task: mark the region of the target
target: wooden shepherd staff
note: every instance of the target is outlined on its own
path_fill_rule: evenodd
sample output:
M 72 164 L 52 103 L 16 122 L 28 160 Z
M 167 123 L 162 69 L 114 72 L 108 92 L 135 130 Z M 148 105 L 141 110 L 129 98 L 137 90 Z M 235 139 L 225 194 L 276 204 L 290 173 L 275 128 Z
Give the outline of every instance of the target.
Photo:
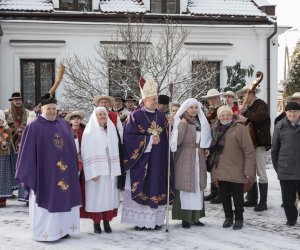
M 171 124 L 169 123 L 168 127 L 169 131 L 169 135 L 168 133 L 169 138 L 168 155 L 168 165 L 167 182 L 167 199 L 166 216 L 166 232 L 170 231 L 169 230 L 169 211 L 170 193 L 170 178 L 171 160 L 171 150 L 170 146 L 171 140 Z M 173 83 L 170 83 L 169 86 L 170 97 L 169 104 L 169 112 L 171 116 L 172 105 L 173 87 Z

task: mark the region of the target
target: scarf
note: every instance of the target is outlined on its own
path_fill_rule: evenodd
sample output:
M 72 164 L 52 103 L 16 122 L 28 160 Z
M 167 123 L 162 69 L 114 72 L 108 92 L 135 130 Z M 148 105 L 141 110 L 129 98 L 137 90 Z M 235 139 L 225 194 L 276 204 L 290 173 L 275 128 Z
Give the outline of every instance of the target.
M 81 145 L 81 153 L 84 169 L 85 172 L 89 172 L 92 178 L 103 175 L 109 175 L 112 179 L 117 176 L 121 174 L 120 167 L 119 153 L 118 142 L 118 137 L 117 133 L 116 128 L 111 120 L 109 119 L 107 111 L 104 107 L 98 107 L 94 109 L 94 110 L 87 124 L 83 133 Z M 100 111 L 106 113 L 107 117 L 107 128 L 101 128 L 98 122 L 97 115 Z M 90 179 L 86 179 L 87 181 Z
M 194 105 L 198 105 L 198 112 L 197 117 L 190 119 L 190 115 L 187 120 L 187 121 L 196 126 L 197 122 L 199 122 L 199 126 L 198 127 L 200 130 L 200 148 L 209 148 L 209 147 L 211 143 L 211 130 L 207 120 L 201 108 L 202 104 L 194 98 L 190 98 L 185 101 L 182 104 L 176 113 L 174 117 L 174 123 L 171 138 L 170 147 L 171 145 L 171 149 L 172 153 L 177 151 L 178 131 L 178 126 L 181 120 L 182 115 L 186 112 L 188 108 Z

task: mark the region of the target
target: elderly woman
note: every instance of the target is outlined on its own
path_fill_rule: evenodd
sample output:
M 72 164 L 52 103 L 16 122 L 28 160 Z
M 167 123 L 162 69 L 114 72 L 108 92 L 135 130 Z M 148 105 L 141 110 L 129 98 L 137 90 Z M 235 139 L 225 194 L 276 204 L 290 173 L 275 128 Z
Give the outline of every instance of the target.
M 174 123 L 171 140 L 171 150 L 176 153 L 174 158 L 175 168 L 175 198 L 173 204 L 172 217 L 173 219 L 182 220 L 182 227 L 188 229 L 191 223 L 197 226 L 205 226 L 199 219 L 204 216 L 203 190 L 206 188 L 206 169 L 205 152 L 207 148 L 209 148 L 211 141 L 211 131 L 207 120 L 201 108 L 201 103 L 195 99 L 189 98 L 181 105 L 174 118 Z
M 118 138 L 116 128 L 113 123 L 108 117 L 108 113 L 105 107 L 97 107 L 94 110 L 84 131 L 82 140 L 81 151 L 85 180 L 85 212 L 98 213 L 98 221 L 94 223 L 94 233 L 101 233 L 100 220 L 103 219 L 104 229 L 106 233 L 112 233 L 109 222 L 112 218 L 117 216 L 117 210 L 119 206 L 119 192 L 117 188 L 117 177 L 121 174 L 119 157 Z
M 227 228 L 233 225 L 234 230 L 242 229 L 243 225 L 243 201 L 243 190 L 244 184 L 248 182 L 248 180 L 253 180 L 255 176 L 255 159 L 254 148 L 247 128 L 243 125 L 233 120 L 233 110 L 228 106 L 221 106 L 217 112 L 218 121 L 212 126 L 212 132 L 213 138 L 211 148 L 215 148 L 217 153 L 212 170 L 212 179 L 215 184 L 219 186 L 221 198 L 226 218 L 222 227 Z M 233 212 L 231 198 L 233 198 L 234 206 L 235 222 L 233 223 Z
M 13 185 L 14 179 L 13 172 L 13 166 L 11 162 L 11 153 L 13 152 L 12 143 L 12 137 L 11 132 L 8 126 L 6 121 L 4 112 L 0 109 L 0 207 L 5 207 L 6 205 L 6 199 L 12 197 Z

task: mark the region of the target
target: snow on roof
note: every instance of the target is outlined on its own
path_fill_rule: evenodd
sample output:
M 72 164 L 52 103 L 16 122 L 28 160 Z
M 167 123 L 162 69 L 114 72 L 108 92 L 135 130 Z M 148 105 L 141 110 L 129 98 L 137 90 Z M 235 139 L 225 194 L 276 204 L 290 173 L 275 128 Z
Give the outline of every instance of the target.
M 136 0 L 100 0 L 100 11 L 104 12 L 115 13 L 144 13 L 146 12 L 146 8 L 142 1 Z
M 254 1 L 259 7 L 264 6 L 273 6 L 275 5 L 270 3 L 266 0 L 254 0 Z
M 0 0 L 0 11 L 38 11 L 49 12 L 54 11 L 52 0 Z
M 258 9 L 256 5 L 250 0 L 195 0 L 189 0 L 188 5 L 188 10 L 191 14 L 204 15 L 225 15 L 248 16 L 261 16 L 259 17 L 267 16 L 265 13 Z

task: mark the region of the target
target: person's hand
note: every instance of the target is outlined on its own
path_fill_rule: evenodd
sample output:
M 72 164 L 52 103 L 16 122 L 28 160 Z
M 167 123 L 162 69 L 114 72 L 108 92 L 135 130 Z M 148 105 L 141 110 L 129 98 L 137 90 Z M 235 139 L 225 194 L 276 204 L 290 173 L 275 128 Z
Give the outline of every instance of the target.
M 243 114 L 247 111 L 247 107 L 246 107 L 242 105 L 240 107 L 240 113 Z
M 206 159 L 210 154 L 210 150 L 209 149 L 205 149 L 204 152 Z
M 173 126 L 174 122 L 174 114 L 170 114 L 172 115 L 169 115 L 168 120 L 168 124 L 171 126 Z
M 100 178 L 100 176 L 99 176 L 92 178 L 92 181 L 98 181 Z
M 184 118 L 182 118 L 181 121 L 185 123 L 188 123 L 186 119 Z
M 152 144 L 155 145 L 159 144 L 160 140 L 160 139 L 159 135 L 153 135 L 152 137 L 153 141 Z

